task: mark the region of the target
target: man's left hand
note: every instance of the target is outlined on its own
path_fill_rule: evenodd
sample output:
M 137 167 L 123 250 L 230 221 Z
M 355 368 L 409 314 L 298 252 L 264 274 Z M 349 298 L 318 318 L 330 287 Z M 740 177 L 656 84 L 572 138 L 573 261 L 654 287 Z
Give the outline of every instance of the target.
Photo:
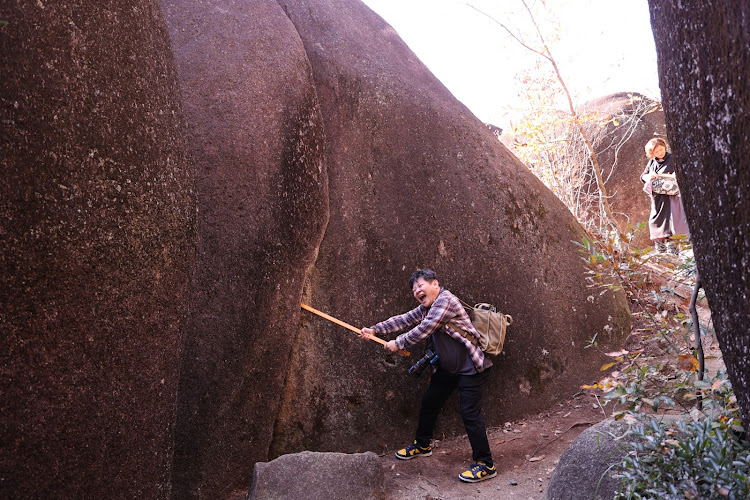
M 361 329 L 360 333 L 358 334 L 360 338 L 365 339 L 369 339 L 373 337 L 376 337 L 376 332 L 374 329 L 365 327 Z
M 399 349 L 396 344 L 395 340 L 390 340 L 384 345 L 385 349 L 386 349 L 392 352 L 396 352 L 400 350 Z

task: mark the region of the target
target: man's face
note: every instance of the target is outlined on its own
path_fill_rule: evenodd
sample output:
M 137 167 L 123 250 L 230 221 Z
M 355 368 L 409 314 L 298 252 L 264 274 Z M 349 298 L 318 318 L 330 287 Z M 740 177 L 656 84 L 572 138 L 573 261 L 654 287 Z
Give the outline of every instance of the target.
M 434 302 L 440 292 L 439 282 L 437 280 L 427 281 L 422 277 L 420 277 L 414 282 L 412 291 L 414 296 L 419 303 L 425 307 L 430 307 Z

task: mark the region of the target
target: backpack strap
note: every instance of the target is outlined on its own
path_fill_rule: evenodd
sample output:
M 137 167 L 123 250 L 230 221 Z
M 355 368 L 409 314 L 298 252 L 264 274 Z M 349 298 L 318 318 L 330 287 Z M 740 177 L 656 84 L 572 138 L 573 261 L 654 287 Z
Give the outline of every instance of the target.
M 464 308 L 470 310 L 471 310 L 474 308 L 458 297 L 456 295 L 456 297 Z
M 479 347 L 478 339 L 458 326 L 452 322 L 448 322 L 445 326 L 449 326 L 463 337 L 471 342 L 475 346 Z
M 479 342 L 477 338 L 454 323 L 453 322 L 449 322 L 445 325 L 449 326 L 463 337 L 471 342 L 475 346 L 479 347 Z M 460 298 L 456 296 L 456 297 L 467 312 L 467 313 L 473 309 L 471 306 Z

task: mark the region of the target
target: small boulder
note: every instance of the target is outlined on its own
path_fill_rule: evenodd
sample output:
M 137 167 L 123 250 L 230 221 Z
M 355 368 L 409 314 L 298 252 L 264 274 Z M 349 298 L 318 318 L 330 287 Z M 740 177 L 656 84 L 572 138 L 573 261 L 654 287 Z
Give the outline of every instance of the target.
M 312 452 L 306 452 L 284 455 L 269 462 L 259 462 L 255 464 L 252 485 L 247 500 L 280 500 L 292 498 L 304 498 L 310 500 L 323 499 L 327 500 L 346 499 L 385 499 L 385 480 L 383 471 L 376 454 L 370 452 L 353 454 Z
M 616 421 L 612 417 L 599 423 L 582 432 L 560 458 L 551 478 L 545 496 L 546 500 L 611 500 L 619 488 L 619 480 L 613 476 L 616 468 L 612 466 L 619 463 L 631 449 L 630 445 L 636 438 L 628 433 L 629 425 L 626 421 Z M 672 423 L 682 417 L 678 416 L 659 415 L 659 420 Z
M 628 451 L 629 438 L 615 439 L 627 433 L 628 423 L 610 418 L 599 423 L 582 432 L 560 458 L 551 478 L 545 496 L 547 500 L 574 500 L 578 499 L 595 500 L 612 499 L 619 486 L 619 480 L 613 477 L 612 466 L 621 461 Z

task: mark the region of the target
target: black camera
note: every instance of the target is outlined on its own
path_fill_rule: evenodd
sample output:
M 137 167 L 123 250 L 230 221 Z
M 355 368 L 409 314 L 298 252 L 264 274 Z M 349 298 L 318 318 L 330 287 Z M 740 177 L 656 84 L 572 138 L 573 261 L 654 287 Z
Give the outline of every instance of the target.
M 437 354 L 430 349 L 427 349 L 424 356 L 408 369 L 408 373 L 416 377 L 420 376 L 429 365 L 436 366 L 439 361 Z

